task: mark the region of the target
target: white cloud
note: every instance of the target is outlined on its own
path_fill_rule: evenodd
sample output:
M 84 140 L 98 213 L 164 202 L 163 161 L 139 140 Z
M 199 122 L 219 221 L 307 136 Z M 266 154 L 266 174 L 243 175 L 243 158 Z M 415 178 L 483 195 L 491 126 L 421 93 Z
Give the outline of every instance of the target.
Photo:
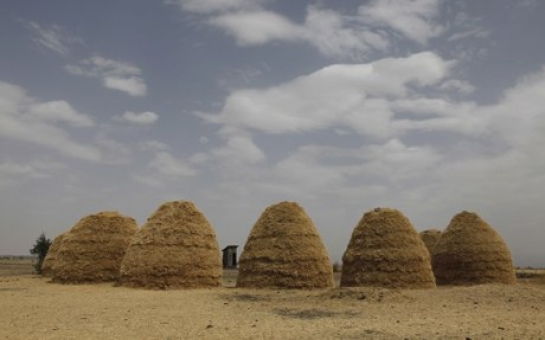
M 40 120 L 45 121 L 58 122 L 56 121 L 66 122 L 75 127 L 87 127 L 94 126 L 93 121 L 86 115 L 80 113 L 73 109 L 70 104 L 64 101 L 50 101 L 50 102 L 30 104 L 28 110 L 29 113 L 36 116 Z
M 160 151 L 155 154 L 154 159 L 149 163 L 148 167 L 156 172 L 157 174 L 164 175 L 171 177 L 185 177 L 192 176 L 196 175 L 196 171 L 182 161 L 176 158 L 166 151 Z
M 317 145 L 309 145 L 303 146 L 287 157 L 276 164 L 273 170 L 274 183 L 278 183 L 285 190 L 295 195 L 299 192 L 312 197 L 319 197 L 323 195 L 330 195 L 343 192 L 343 197 L 350 191 L 355 179 L 360 183 L 377 185 L 381 184 L 385 186 L 411 179 L 419 178 L 422 173 L 428 171 L 439 164 L 442 158 L 430 147 L 407 146 L 398 139 L 392 139 L 383 144 L 373 144 L 351 149 Z
M 228 162 L 240 162 L 248 164 L 254 164 L 262 161 L 266 158 L 264 152 L 257 146 L 255 144 L 251 138 L 244 136 L 231 136 L 227 138 L 227 143 L 225 146 L 211 150 L 211 154 Z
M 5 82 L 0 82 L 0 137 L 23 141 L 47 147 L 72 157 L 92 161 L 98 161 L 102 158 L 100 150 L 94 146 L 82 144 L 74 140 L 66 130 L 59 127 L 54 123 L 61 122 L 67 122 L 74 127 L 86 127 L 94 125 L 89 117 L 77 112 L 67 103 L 63 101 L 56 101 L 43 103 L 37 102 L 28 96 L 22 88 Z
M 132 124 L 137 125 L 145 126 L 146 125 L 151 125 L 155 123 L 159 118 L 159 117 L 156 113 L 149 111 L 137 113 L 131 111 L 127 111 L 120 117 L 114 117 L 114 119 L 121 121 L 125 121 Z
M 132 96 L 145 96 L 147 92 L 147 86 L 141 77 L 131 77 L 127 78 L 117 77 L 105 77 L 103 80 L 103 84 L 106 88 L 118 90 L 125 92 Z
M 332 10 L 325 10 L 310 5 L 307 9 L 307 15 L 304 24 L 294 23 L 285 17 L 274 12 L 264 10 L 231 12 L 219 15 L 210 19 L 209 23 L 225 30 L 236 39 L 237 43 L 243 46 L 252 45 L 262 45 L 272 41 L 305 42 L 315 46 L 323 55 L 338 57 L 349 57 L 353 59 L 359 59 L 368 52 L 375 49 L 384 50 L 389 47 L 389 43 L 385 37 L 358 23 L 357 18 L 348 18 Z
M 7 184 L 12 184 L 18 181 L 25 181 L 31 179 L 39 180 L 41 179 L 48 178 L 62 170 L 65 169 L 65 165 L 61 163 L 44 160 L 37 160 L 26 163 L 20 163 L 7 160 L 1 163 L 0 164 L 0 187 Z
M 425 45 L 429 39 L 437 36 L 444 32 L 444 27 L 439 24 L 439 0 L 410 0 L 406 1 L 374 0 L 367 4 L 360 6 L 357 12 L 352 15 L 325 8 L 321 5 L 308 4 L 305 20 L 301 23 L 295 22 L 283 15 L 266 9 L 261 1 L 202 1 L 180 0 L 176 2 L 182 11 L 196 12 L 207 15 L 206 22 L 223 30 L 228 34 L 234 37 L 237 43 L 242 46 L 263 45 L 275 41 L 308 43 L 316 48 L 325 56 L 355 60 L 363 60 L 370 52 L 377 51 L 384 52 L 391 48 L 392 30 L 401 33 L 407 38 Z
M 167 150 L 171 149 L 165 144 L 161 142 L 152 140 L 139 144 L 143 151 L 153 151 L 153 158 L 149 162 L 145 168 L 137 173 L 131 175 L 132 180 L 145 185 L 156 188 L 162 188 L 173 181 L 181 180 L 199 175 L 197 171 L 194 167 L 193 169 L 191 162 L 180 159 L 174 156 Z
M 426 44 L 429 39 L 439 35 L 444 31 L 444 27 L 440 25 L 438 21 L 439 7 L 439 0 L 408 0 L 404 1 L 390 0 L 373 0 L 369 3 L 361 6 L 358 11 L 360 15 L 363 19 L 371 24 L 376 24 L 395 29 L 407 37 L 421 44 Z
M 403 98 L 409 93 L 409 85 L 420 87 L 434 84 L 445 78 L 449 73 L 453 63 L 445 60 L 430 52 L 424 52 L 404 58 L 386 58 L 368 64 L 340 65 L 331 65 L 311 74 L 277 86 L 261 90 L 248 89 L 235 91 L 228 96 L 220 113 L 215 115 L 202 113 L 199 115 L 209 121 L 235 128 L 260 130 L 269 133 L 286 133 L 303 132 L 335 127 L 352 129 L 364 135 L 383 138 L 388 136 L 392 133 L 390 121 L 393 114 L 384 98 Z
M 348 56 L 355 60 L 359 59 L 370 51 L 376 50 L 383 51 L 387 50 L 391 46 L 384 32 L 375 31 L 360 22 L 359 18 L 345 16 L 332 10 L 321 9 L 310 5 L 307 9 L 307 14 L 304 25 L 304 40 L 313 45 L 324 55 L 338 57 Z
M 303 29 L 290 21 L 281 15 L 272 12 L 261 10 L 262 11 L 228 13 L 213 18 L 209 21 L 213 25 L 226 29 L 228 33 L 234 36 L 240 45 L 255 45 L 264 44 L 273 40 L 282 40 L 295 41 L 300 39 L 304 33 Z
M 29 21 L 25 22 L 27 27 L 34 35 L 33 40 L 34 43 L 39 46 L 54 52 L 62 56 L 65 56 L 69 54 L 69 44 L 84 42 L 79 38 L 66 34 L 62 28 L 56 25 L 52 25 L 48 27 L 43 26 L 33 21 Z
M 143 78 L 141 77 L 142 73 L 141 69 L 131 64 L 95 56 L 88 59 L 82 60 L 76 65 L 67 65 L 65 68 L 70 74 L 101 79 L 104 87 L 117 90 L 127 93 L 132 96 L 145 96 L 147 93 L 147 86 Z

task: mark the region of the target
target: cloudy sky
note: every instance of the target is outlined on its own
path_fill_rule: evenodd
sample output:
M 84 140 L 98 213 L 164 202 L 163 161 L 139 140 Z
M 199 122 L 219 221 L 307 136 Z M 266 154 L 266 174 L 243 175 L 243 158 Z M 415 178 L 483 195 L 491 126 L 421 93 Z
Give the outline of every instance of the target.
M 215 226 L 221 248 L 229 243 L 243 245 L 254 222 L 267 206 L 282 200 L 298 201 L 315 221 L 333 260 L 340 260 L 353 229 L 364 212 L 378 206 L 399 208 L 419 230 L 446 227 L 453 215 L 463 210 L 476 211 L 500 232 L 511 248 L 517 265 L 545 266 L 545 43 L 545 2 L 522 0 L 424 0 L 296 1 L 286 0 L 28 1 L 1 1 L 0 16 L 0 254 L 25 254 L 42 229 L 52 238 L 85 215 L 104 210 L 117 210 L 142 222 L 165 200 L 193 200 Z

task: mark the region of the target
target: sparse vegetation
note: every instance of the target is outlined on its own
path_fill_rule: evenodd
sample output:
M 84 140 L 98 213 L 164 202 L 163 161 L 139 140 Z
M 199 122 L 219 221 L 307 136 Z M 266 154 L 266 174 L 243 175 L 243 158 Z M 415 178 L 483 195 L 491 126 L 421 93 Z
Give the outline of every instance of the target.
M 37 261 L 34 266 L 36 273 L 41 274 L 42 270 L 42 265 L 44 260 L 51 245 L 52 241 L 46 237 L 45 232 L 42 232 L 40 236 L 36 240 L 35 244 L 34 244 L 32 249 L 30 249 L 30 254 L 37 256 Z

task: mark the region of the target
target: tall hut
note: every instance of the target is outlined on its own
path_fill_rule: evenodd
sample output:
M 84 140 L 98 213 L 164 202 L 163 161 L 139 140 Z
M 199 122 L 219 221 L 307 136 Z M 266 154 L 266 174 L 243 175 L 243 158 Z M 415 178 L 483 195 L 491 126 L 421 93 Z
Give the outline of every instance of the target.
M 442 232 L 440 230 L 436 229 L 430 229 L 420 232 L 420 236 L 427 248 L 431 256 L 431 254 L 432 254 L 436 244 L 440 237 Z
M 68 234 L 67 230 L 66 232 L 60 234 L 54 239 L 52 243 L 42 264 L 42 275 L 48 277 L 52 277 L 54 274 L 54 268 L 56 260 L 57 254 L 61 247 L 64 240 Z
M 120 274 L 120 284 L 124 286 L 154 289 L 190 288 L 216 287 L 221 285 L 222 267 L 219 248 L 214 229 L 202 212 L 190 201 L 174 201 L 165 203 L 157 209 L 135 236 L 129 247 L 121 266 Z
M 432 262 L 438 285 L 468 285 L 490 283 L 514 284 L 516 280 L 511 254 L 502 237 L 489 225 L 475 213 L 464 211 L 454 216 L 446 230 L 442 234 L 435 247 L 432 257 Z
M 281 202 L 268 207 L 261 215 L 253 227 L 245 245 L 239 261 L 239 271 L 237 281 L 237 287 L 263 288 L 267 287 L 286 288 L 317 288 L 334 287 L 332 264 L 319 234 L 312 221 L 300 205 L 293 202 Z
M 343 264 L 341 278 L 341 286 L 345 287 L 364 286 L 371 286 L 391 288 L 435 288 L 435 281 L 431 266 L 430 255 L 421 238 L 408 219 L 400 211 L 393 209 L 377 208 L 372 211 L 366 212 L 354 230 L 347 248 L 343 256 Z
M 106 211 L 84 217 L 78 223 L 67 232 L 57 253 L 54 268 L 53 281 L 64 283 L 91 283 L 115 281 L 118 279 L 120 265 L 129 244 L 137 229 L 136 221 L 132 218 L 124 216 L 116 212 Z

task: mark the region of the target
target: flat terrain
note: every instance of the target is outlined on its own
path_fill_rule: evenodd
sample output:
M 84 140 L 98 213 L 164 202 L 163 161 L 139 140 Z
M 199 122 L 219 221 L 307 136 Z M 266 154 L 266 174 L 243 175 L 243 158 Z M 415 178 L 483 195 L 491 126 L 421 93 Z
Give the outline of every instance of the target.
M 517 286 L 487 285 L 468 287 L 445 287 L 429 290 L 393 290 L 370 288 L 346 289 L 339 288 L 309 291 L 277 290 L 256 290 L 231 288 L 236 280 L 236 271 L 225 271 L 224 288 L 189 290 L 152 291 L 115 287 L 110 284 L 88 285 L 62 285 L 50 283 L 49 279 L 31 275 L 0 276 L 0 339 L 289 339 L 488 339 L 545 339 L 545 281 L 539 272 L 521 279 Z
M 19 260 L 20 259 L 15 260 L 11 260 L 0 258 L 0 277 L 10 276 L 25 275 L 29 275 L 33 274 L 34 270 L 32 261 L 27 259 Z

